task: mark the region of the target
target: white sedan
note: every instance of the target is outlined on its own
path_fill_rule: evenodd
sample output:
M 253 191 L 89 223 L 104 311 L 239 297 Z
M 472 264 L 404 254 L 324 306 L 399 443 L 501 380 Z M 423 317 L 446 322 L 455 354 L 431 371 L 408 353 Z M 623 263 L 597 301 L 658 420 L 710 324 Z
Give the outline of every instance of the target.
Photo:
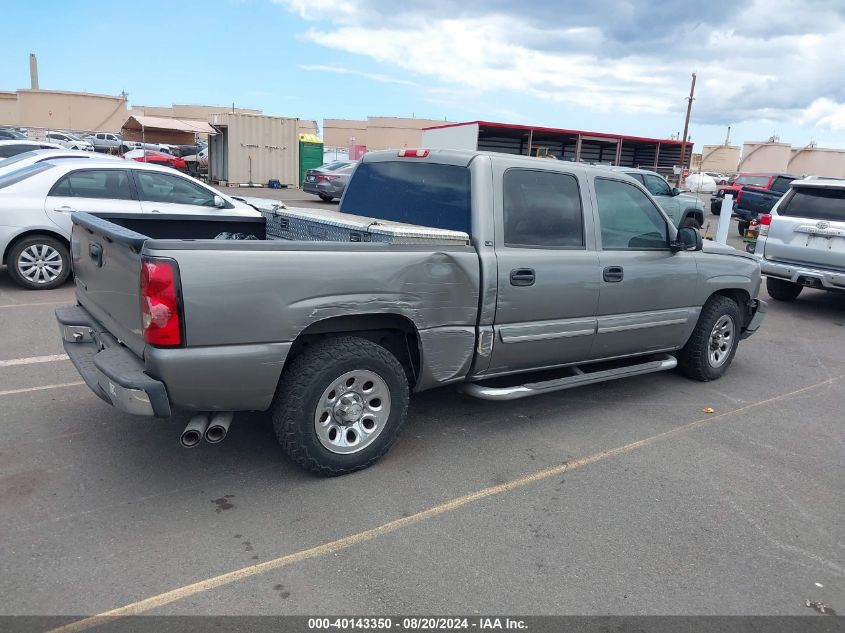
M 5 263 L 12 280 L 26 289 L 50 289 L 61 285 L 70 273 L 69 243 L 72 224 L 71 216 L 75 211 L 94 212 L 192 214 L 213 214 L 253 216 L 261 215 L 254 206 L 223 194 L 198 181 L 169 168 L 116 159 L 94 157 L 87 159 L 57 159 L 35 162 L 0 175 L 0 217 L 4 218 L 0 230 L 0 262 Z

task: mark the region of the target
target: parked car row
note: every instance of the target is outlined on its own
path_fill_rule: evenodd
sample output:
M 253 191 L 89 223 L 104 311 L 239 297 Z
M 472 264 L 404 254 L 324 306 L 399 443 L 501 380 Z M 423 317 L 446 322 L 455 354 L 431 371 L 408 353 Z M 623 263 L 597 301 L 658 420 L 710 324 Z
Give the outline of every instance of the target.
M 70 272 L 69 246 L 72 215 L 80 211 L 97 213 L 202 215 L 215 214 L 261 217 L 258 208 L 285 206 L 281 202 L 228 196 L 167 166 L 135 160 L 128 160 L 62 148 L 40 149 L 38 143 L 33 143 L 30 149 L 0 162 L 0 215 L 4 219 L 0 228 L 0 262 L 6 264 L 10 276 L 20 286 L 30 289 L 50 289 L 62 284 Z M 5 143 L 17 143 L 17 141 L 0 141 L 0 151 Z

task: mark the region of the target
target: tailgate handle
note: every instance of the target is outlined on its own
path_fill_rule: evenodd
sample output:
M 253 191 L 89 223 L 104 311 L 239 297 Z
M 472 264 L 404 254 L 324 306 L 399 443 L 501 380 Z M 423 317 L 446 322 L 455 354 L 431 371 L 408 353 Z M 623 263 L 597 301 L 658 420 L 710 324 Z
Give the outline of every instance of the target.
M 525 268 L 523 269 L 515 269 L 510 271 L 510 283 L 514 286 L 532 286 L 535 281 L 535 273 L 533 269 Z
M 98 243 L 91 243 L 89 246 L 89 256 L 94 262 L 98 268 L 103 266 L 103 251 L 102 246 Z

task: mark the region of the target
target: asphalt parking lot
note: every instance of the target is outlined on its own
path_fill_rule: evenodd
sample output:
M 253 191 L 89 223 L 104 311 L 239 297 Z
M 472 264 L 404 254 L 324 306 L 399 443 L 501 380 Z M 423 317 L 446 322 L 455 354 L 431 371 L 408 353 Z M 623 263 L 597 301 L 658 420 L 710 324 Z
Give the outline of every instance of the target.
M 300 471 L 285 460 L 268 421 L 256 414 L 237 416 L 226 442 L 185 451 L 177 440 L 185 422 L 134 418 L 104 404 L 87 389 L 63 353 L 52 310 L 73 300 L 72 285 L 44 293 L 19 290 L 0 269 L 0 596 L 0 614 L 86 616 L 119 608 L 151 614 L 431 614 L 436 613 L 605 614 L 818 614 L 804 602 L 818 602 L 845 614 L 845 546 L 843 530 L 845 475 L 845 298 L 807 289 L 794 304 L 772 303 L 760 333 L 741 344 L 731 370 L 721 382 L 694 383 L 671 371 L 508 403 L 478 402 L 447 388 L 415 396 L 403 437 L 385 458 L 369 470 L 336 479 L 320 479 Z M 239 192 L 281 198 L 293 205 L 327 206 L 302 192 L 259 189 Z

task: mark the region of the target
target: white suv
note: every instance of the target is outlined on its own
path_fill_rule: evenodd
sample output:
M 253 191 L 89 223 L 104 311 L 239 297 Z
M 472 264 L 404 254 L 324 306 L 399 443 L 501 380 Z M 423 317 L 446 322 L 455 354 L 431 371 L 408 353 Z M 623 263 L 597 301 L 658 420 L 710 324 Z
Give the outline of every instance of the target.
M 761 270 L 767 277 L 767 290 L 772 298 L 784 301 L 795 300 L 804 286 L 831 291 L 845 291 L 845 180 L 812 177 L 792 182 L 790 190 L 781 198 L 771 212 L 760 217 L 760 236 L 755 249 L 761 257 Z

